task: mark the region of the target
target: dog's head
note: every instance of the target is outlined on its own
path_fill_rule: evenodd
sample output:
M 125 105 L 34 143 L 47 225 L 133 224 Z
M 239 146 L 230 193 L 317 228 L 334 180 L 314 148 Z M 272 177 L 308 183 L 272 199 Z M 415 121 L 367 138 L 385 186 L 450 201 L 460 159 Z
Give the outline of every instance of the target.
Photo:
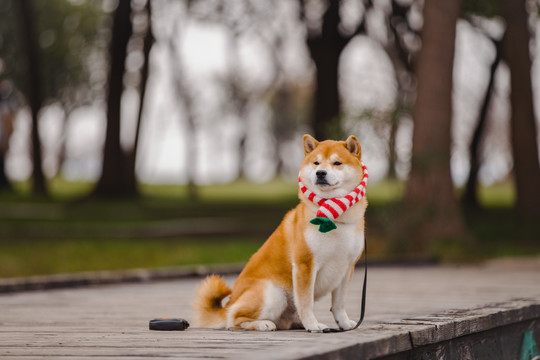
M 319 142 L 309 135 L 304 135 L 303 139 L 304 151 L 305 155 L 300 172 L 300 177 L 305 186 L 311 191 L 324 198 L 331 198 L 342 197 L 346 195 L 359 185 L 363 175 L 362 167 L 360 162 L 361 158 L 361 147 L 356 137 L 352 135 L 345 141 L 338 141 L 328 140 Z

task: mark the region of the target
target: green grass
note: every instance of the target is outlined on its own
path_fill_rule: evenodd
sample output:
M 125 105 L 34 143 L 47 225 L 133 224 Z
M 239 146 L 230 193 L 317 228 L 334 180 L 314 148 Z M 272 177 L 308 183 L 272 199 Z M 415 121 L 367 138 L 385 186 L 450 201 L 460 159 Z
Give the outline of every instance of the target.
M 514 202 L 516 197 L 514 188 L 511 183 L 506 182 L 497 184 L 487 187 L 479 187 L 479 199 L 483 206 L 489 208 L 493 207 L 506 208 L 510 208 Z
M 121 270 L 125 269 L 188 265 L 192 264 L 233 263 L 246 261 L 261 243 L 251 238 L 233 238 L 205 239 L 203 243 L 197 239 L 106 239 L 61 239 L 25 240 L 9 243 L 1 243 L 0 248 L 0 276 L 7 277 L 108 270 Z
M 28 183 L 17 183 L 17 194 L 0 194 L 0 277 L 25 276 L 56 273 L 160 267 L 194 264 L 245 262 L 278 225 L 286 212 L 297 204 L 297 184 L 279 179 L 263 185 L 239 181 L 231 184 L 199 187 L 199 201 L 193 202 L 188 200 L 186 187 L 167 185 L 155 186 L 143 185 L 141 198 L 133 200 L 80 200 L 93 188 L 91 183 L 71 183 L 58 178 L 49 183 L 52 196 L 46 200 L 28 196 Z M 464 213 L 472 238 L 470 242 L 438 241 L 433 252 L 442 259 L 461 260 L 475 260 L 503 256 L 518 256 L 540 254 L 540 231 L 537 224 L 517 224 L 514 220 L 512 206 L 515 196 L 511 184 L 502 184 L 480 190 L 483 210 L 476 213 Z M 398 181 L 384 181 L 370 186 L 368 192 L 369 206 L 367 214 L 368 242 L 372 259 L 389 257 L 386 247 L 389 234 L 398 218 L 405 185 Z
M 295 206 L 297 186 L 293 183 L 279 180 L 266 184 L 239 182 L 222 186 L 203 186 L 198 189 L 200 193 L 199 202 L 188 201 L 186 187 L 167 185 L 155 186 L 141 185 L 141 198 L 130 200 L 122 199 L 108 200 L 82 199 L 92 190 L 92 184 L 67 182 L 61 179 L 55 179 L 49 182 L 50 197 L 46 199 L 33 198 L 28 195 L 29 183 L 16 183 L 17 194 L 0 194 L 0 277 L 24 276 L 88 271 L 159 267 L 195 264 L 229 263 L 244 262 L 255 252 L 278 224 L 286 211 Z
M 229 184 L 223 185 L 199 186 L 198 189 L 199 200 L 203 202 L 220 203 L 262 203 L 277 203 L 295 198 L 299 187 L 295 183 L 281 179 L 276 179 L 266 183 L 255 183 L 244 180 L 239 180 Z M 140 188 L 143 195 L 153 198 L 180 199 L 187 200 L 187 190 L 185 186 L 171 185 L 144 185 Z

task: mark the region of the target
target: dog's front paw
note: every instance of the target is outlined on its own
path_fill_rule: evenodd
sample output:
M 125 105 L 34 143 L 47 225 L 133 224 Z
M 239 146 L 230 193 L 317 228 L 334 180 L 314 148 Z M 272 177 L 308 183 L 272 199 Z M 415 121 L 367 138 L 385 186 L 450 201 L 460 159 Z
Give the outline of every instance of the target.
M 340 329 L 347 330 L 353 329 L 356 326 L 357 322 L 353 320 L 347 319 L 348 320 L 338 322 L 338 325 Z
M 306 326 L 304 326 L 307 331 L 310 332 L 322 332 L 322 330 L 328 328 L 328 326 L 322 323 L 313 323 L 315 324 L 310 324 Z

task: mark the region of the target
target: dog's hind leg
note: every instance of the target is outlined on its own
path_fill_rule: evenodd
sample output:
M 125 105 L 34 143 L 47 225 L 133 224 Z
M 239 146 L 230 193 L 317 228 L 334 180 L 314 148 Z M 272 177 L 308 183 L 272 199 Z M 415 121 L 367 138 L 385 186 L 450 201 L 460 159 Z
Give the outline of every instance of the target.
M 287 307 L 287 298 L 284 290 L 270 281 L 266 280 L 260 282 L 242 294 L 235 303 L 230 306 L 227 316 L 229 328 L 239 328 L 247 330 L 272 331 L 277 329 L 277 325 L 284 311 Z
M 275 331 L 277 328 L 275 323 L 269 320 L 260 320 L 244 321 L 248 319 L 238 319 L 242 322 L 239 323 L 239 328 L 246 330 L 265 331 Z

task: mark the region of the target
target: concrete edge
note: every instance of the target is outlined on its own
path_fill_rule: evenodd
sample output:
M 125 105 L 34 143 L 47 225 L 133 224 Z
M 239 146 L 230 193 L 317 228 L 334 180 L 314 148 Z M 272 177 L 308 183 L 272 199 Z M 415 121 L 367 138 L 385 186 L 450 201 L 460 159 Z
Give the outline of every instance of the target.
M 428 317 L 422 317 L 420 321 L 424 321 L 428 328 L 422 330 L 410 332 L 413 347 L 423 346 L 449 340 L 455 338 L 485 331 L 521 322 L 540 318 L 540 301 L 531 299 L 516 299 L 510 302 L 489 304 L 480 308 L 461 311 L 449 311 L 438 316 Z
M 312 347 L 309 354 L 287 354 L 286 358 L 310 360 L 360 358 L 365 359 L 373 359 L 382 358 L 435 345 L 459 338 L 486 333 L 492 330 L 522 323 L 540 320 L 540 299 L 516 299 L 509 302 L 490 304 L 477 308 L 468 310 L 453 310 L 427 316 L 403 319 L 397 322 L 377 324 L 349 333 L 341 334 L 342 338 L 338 341 L 327 342 L 322 337 L 320 346 Z
M 137 269 L 121 271 L 109 271 L 89 272 L 69 274 L 60 274 L 28 277 L 8 278 L 0 279 L 0 294 L 14 293 L 18 292 L 48 290 L 100 285 L 127 283 L 139 283 L 152 281 L 169 280 L 191 278 L 197 278 L 216 273 L 223 275 L 227 275 L 238 274 L 244 266 L 243 262 L 242 264 L 227 264 L 207 265 L 185 266 L 151 269 Z
M 233 263 L 231 264 L 194 265 L 160 268 L 136 269 L 112 271 L 102 271 L 62 274 L 47 275 L 24 277 L 0 278 L 0 294 L 58 289 L 100 285 L 127 283 L 136 283 L 165 280 L 172 280 L 190 278 L 200 278 L 211 274 L 230 275 L 239 274 L 246 263 Z M 424 259 L 386 260 L 379 259 L 368 261 L 368 267 L 402 267 L 425 266 L 434 266 L 439 263 L 434 259 L 428 258 Z M 361 269 L 364 265 L 362 260 L 355 265 Z

